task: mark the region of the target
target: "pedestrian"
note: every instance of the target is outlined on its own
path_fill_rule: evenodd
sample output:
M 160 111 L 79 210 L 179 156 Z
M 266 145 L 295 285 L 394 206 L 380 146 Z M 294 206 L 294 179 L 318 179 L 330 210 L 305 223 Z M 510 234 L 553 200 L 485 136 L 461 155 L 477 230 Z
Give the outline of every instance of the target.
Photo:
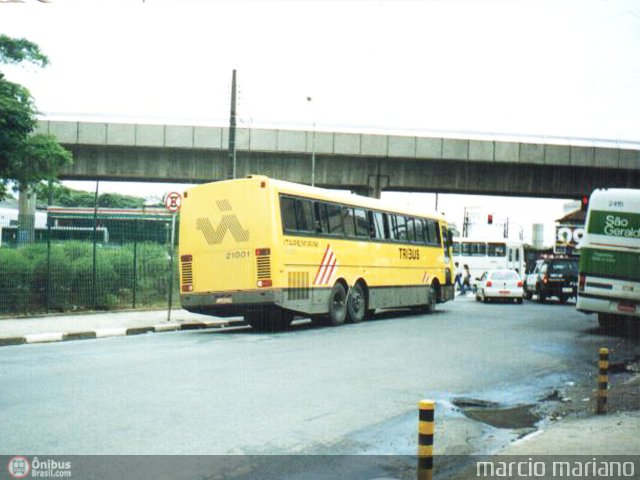
M 456 286 L 458 291 L 462 291 L 462 270 L 459 265 L 459 262 L 455 262 L 455 274 L 454 283 Z
M 463 267 L 463 271 L 462 292 L 460 293 L 464 294 L 471 290 L 471 277 L 469 267 L 466 263 Z

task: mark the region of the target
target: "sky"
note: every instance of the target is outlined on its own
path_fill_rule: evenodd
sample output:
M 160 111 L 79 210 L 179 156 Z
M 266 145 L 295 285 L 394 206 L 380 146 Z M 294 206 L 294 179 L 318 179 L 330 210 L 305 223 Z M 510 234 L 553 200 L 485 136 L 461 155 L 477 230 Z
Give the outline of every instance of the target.
M 640 148 L 640 0 L 432 1 L 290 1 L 96 0 L 52 0 L 46 4 L 28 0 L 21 4 L 0 4 L 0 32 L 13 37 L 24 37 L 38 44 L 52 62 L 45 69 L 29 66 L 2 68 L 9 79 L 29 87 L 43 118 L 227 126 L 229 121 L 232 69 L 238 72 L 238 125 L 242 127 L 273 127 L 341 131 L 491 138 Z M 562 200 L 530 200 L 439 195 L 438 207 L 459 223 L 465 206 L 475 206 L 501 217 L 517 218 L 529 234 L 531 222 L 549 225 L 564 213 Z M 103 182 L 102 189 L 159 196 L 183 185 L 138 186 Z M 435 205 L 434 194 L 386 195 L 396 201 Z

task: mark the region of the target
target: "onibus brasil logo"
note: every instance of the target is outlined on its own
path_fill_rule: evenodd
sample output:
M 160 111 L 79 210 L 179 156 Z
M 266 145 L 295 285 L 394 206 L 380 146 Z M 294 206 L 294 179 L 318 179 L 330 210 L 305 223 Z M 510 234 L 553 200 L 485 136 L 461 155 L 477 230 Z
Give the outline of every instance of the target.
M 35 456 L 30 462 L 28 458 L 21 456 L 14 456 L 9 461 L 7 465 L 8 472 L 11 478 L 20 479 L 26 478 L 31 473 L 30 477 L 47 478 L 69 478 L 72 476 L 71 469 L 71 462 L 67 461 L 59 461 L 52 459 L 42 460 Z

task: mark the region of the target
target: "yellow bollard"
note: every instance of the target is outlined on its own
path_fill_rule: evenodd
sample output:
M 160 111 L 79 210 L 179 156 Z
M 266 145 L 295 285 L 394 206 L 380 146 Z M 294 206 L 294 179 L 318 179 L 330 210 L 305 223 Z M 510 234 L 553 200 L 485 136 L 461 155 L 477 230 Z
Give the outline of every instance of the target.
M 598 382 L 597 405 L 596 414 L 606 414 L 607 401 L 609 358 L 609 351 L 606 347 L 599 350 L 599 369 Z
M 435 401 L 431 400 L 421 400 L 419 403 L 419 417 L 418 440 L 418 480 L 432 480 L 433 476 L 433 449 L 434 427 Z

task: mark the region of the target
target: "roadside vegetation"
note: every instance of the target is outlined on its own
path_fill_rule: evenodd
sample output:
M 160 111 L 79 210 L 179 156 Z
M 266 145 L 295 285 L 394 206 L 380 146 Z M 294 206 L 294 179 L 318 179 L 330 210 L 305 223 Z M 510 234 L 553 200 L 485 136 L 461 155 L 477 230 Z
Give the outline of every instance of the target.
M 64 312 L 90 310 L 108 310 L 122 308 L 156 307 L 166 305 L 170 282 L 167 246 L 153 242 L 117 244 L 99 244 L 96 249 L 94 278 L 94 254 L 92 241 L 69 241 L 51 244 L 49 251 L 47 244 L 33 244 L 17 248 L 0 248 L 0 315 L 44 312 Z M 174 269 L 173 290 L 177 289 L 177 270 Z

